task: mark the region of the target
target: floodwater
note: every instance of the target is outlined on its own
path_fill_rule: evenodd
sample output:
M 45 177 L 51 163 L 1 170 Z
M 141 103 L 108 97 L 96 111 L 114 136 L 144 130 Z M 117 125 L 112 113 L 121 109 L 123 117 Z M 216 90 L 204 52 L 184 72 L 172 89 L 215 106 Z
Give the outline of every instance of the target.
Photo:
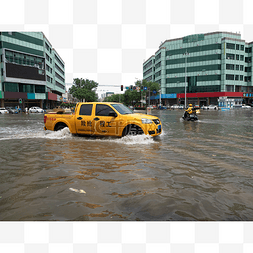
M 0 221 L 31 221 L 40 220 L 53 221 L 57 220 L 66 221 L 81 221 L 88 220 L 95 221 L 132 220 L 153 221 L 179 221 L 184 220 L 198 221 L 253 220 L 253 126 L 253 108 L 224 111 L 201 111 L 198 122 L 185 122 L 181 120 L 183 110 L 175 110 L 151 111 L 160 118 L 163 124 L 163 131 L 162 135 L 154 139 L 147 136 L 138 136 L 119 138 L 97 138 L 72 136 L 66 128 L 58 132 L 43 131 L 43 114 L 17 115 L 0 115 Z

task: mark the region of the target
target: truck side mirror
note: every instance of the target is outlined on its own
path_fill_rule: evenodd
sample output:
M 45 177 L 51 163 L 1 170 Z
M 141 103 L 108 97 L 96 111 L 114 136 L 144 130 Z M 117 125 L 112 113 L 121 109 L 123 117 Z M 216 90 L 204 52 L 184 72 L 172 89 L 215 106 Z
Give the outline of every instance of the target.
M 109 116 L 113 117 L 117 117 L 117 113 L 114 111 L 110 111 L 109 114 Z

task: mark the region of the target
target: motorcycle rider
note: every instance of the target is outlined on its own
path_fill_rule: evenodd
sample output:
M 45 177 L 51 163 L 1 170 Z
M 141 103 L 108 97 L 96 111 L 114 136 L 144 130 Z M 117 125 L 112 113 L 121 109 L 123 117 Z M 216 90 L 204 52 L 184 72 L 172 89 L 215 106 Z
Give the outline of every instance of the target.
M 189 121 L 190 120 L 198 120 L 198 118 L 196 114 L 196 110 L 197 109 L 193 108 L 192 104 L 189 104 L 188 109 L 186 109 L 182 118 L 185 120 Z
M 187 108 L 185 111 L 186 112 L 190 114 L 194 113 L 193 112 L 193 109 L 192 104 L 189 104 L 188 110 Z

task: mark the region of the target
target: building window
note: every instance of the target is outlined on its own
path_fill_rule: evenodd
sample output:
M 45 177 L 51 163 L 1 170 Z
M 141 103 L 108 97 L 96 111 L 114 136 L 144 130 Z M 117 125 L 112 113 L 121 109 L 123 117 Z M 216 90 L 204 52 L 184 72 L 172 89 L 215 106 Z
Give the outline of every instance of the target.
M 161 58 L 161 52 L 155 57 L 155 61 L 156 61 Z
M 157 68 L 161 67 L 161 62 L 157 63 L 159 64 L 156 64 L 155 68 L 157 69 Z
M 241 51 L 244 51 L 244 45 L 241 45 Z
M 152 68 L 150 68 L 150 69 L 145 72 L 144 71 L 144 76 L 145 76 L 151 73 L 152 72 Z
M 244 67 L 243 65 L 240 65 L 240 71 L 243 71 Z
M 251 67 L 245 67 L 245 72 L 251 72 Z
M 227 74 L 226 76 L 226 80 L 234 80 L 234 75 Z
M 239 79 L 239 75 L 235 75 L 235 80 L 238 81 Z
M 251 76 L 247 76 L 249 77 L 245 76 L 244 80 L 245 79 L 244 81 L 247 82 L 251 82 Z
M 235 44 L 231 43 L 226 43 L 226 48 L 229 49 L 235 49 Z
M 152 65 L 152 61 L 148 62 L 144 67 L 144 70 L 148 68 Z
M 55 85 L 62 89 L 65 89 L 65 85 L 60 84 L 59 82 L 55 81 Z
M 236 48 L 236 50 L 239 50 L 239 45 L 237 43 Z
M 240 75 L 240 81 L 243 81 L 243 75 Z
M 43 85 L 35 85 L 35 93 L 45 93 L 45 86 Z
M 233 54 L 231 54 L 227 53 L 226 55 L 226 59 L 234 60 L 235 55 Z
M 159 77 L 161 75 L 161 71 L 160 71 L 155 74 L 155 78 Z
M 7 92 L 19 92 L 19 87 L 17 83 L 4 83 L 4 91 Z
M 64 77 L 64 73 L 62 69 L 55 63 L 55 67 Z
M 64 65 L 57 56 L 55 53 L 55 56 L 54 54 L 55 58 L 61 66 L 64 70 Z
M 242 55 L 240 55 L 240 61 L 244 61 L 244 56 Z
M 21 92 L 34 93 L 34 87 L 35 86 L 31 85 L 20 84 L 19 87 L 19 91 Z
M 250 63 L 252 59 L 251 57 L 245 57 L 245 62 Z
M 234 65 L 232 64 L 226 64 L 226 69 L 229 70 L 234 70 Z M 237 64 L 238 68 L 240 67 L 238 66 Z
M 234 86 L 232 85 L 226 85 L 226 91 L 229 92 L 233 92 L 234 90 Z
M 41 68 L 39 69 L 44 69 L 45 58 L 36 57 L 29 55 L 28 55 L 21 53 L 14 52 L 6 50 L 5 53 L 5 57 L 7 62 L 11 63 L 15 63 L 21 65 L 26 65 Z
M 239 65 L 236 65 L 236 70 L 239 70 Z

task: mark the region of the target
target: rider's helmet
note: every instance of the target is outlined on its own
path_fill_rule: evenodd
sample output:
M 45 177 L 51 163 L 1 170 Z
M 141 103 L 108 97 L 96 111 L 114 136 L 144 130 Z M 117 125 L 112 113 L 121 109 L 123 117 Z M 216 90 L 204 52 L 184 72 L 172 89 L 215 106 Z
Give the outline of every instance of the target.
M 192 104 L 189 104 L 190 107 L 192 107 Z

